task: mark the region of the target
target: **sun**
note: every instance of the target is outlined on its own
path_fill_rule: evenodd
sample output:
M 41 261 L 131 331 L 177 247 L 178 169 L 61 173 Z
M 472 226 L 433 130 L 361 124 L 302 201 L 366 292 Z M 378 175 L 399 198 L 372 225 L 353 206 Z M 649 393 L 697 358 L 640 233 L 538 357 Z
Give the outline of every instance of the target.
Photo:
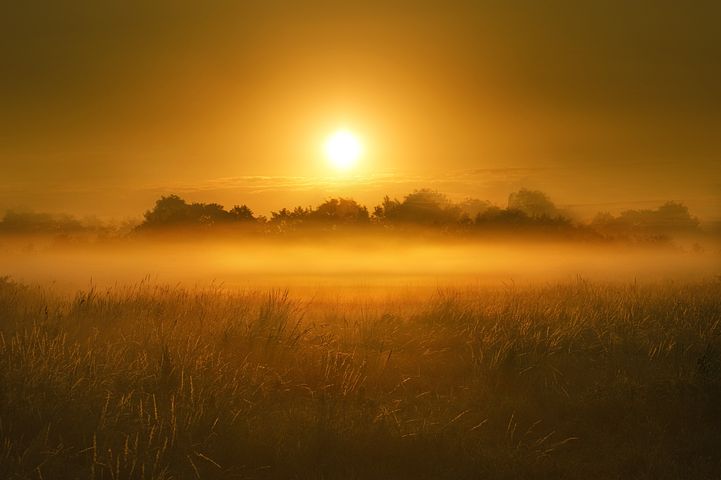
M 339 170 L 346 171 L 352 169 L 356 164 L 363 151 L 362 145 L 358 137 L 351 132 L 346 130 L 338 130 L 328 137 L 324 145 L 325 153 L 330 164 L 335 168 Z

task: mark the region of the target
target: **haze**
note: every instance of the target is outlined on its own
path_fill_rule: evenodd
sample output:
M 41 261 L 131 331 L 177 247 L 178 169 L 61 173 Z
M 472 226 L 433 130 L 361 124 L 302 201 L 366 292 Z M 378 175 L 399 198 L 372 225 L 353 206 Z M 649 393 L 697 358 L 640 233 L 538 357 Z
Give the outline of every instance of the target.
M 705 222 L 720 219 L 721 33 L 717 25 L 721 10 L 718 2 L 555 1 L 549 2 L 313 2 L 11 2 L 0 7 L 0 209 L 32 210 L 135 219 L 162 193 L 179 193 L 190 200 L 248 204 L 263 215 L 290 204 L 316 204 L 330 196 L 350 196 L 369 204 L 423 187 L 435 188 L 457 198 L 472 196 L 503 203 L 510 192 L 521 187 L 540 188 L 580 215 L 648 206 L 668 200 L 683 201 Z M 322 156 L 323 139 L 339 128 L 348 128 L 363 136 L 366 154 L 351 178 L 339 178 Z

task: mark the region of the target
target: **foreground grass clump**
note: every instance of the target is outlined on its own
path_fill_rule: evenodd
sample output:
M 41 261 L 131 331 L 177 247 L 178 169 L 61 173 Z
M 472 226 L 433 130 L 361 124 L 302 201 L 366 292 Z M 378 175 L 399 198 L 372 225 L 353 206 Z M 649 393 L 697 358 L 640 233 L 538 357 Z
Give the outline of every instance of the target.
M 191 289 L 143 284 L 79 292 L 73 298 L 6 280 L 0 281 L 0 478 L 179 478 L 721 478 L 721 283 L 637 285 L 574 283 L 524 288 L 486 288 L 361 298 L 339 295 L 300 301 L 283 291 L 235 292 L 219 288 Z

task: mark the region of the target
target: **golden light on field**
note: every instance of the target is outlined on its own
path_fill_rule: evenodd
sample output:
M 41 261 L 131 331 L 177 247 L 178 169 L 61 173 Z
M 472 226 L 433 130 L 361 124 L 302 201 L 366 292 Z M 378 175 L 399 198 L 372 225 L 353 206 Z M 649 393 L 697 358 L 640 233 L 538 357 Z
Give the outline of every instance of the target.
M 356 164 L 363 151 L 362 144 L 356 135 L 349 131 L 345 130 L 339 130 L 328 137 L 325 143 L 324 148 L 326 156 L 330 164 L 336 169 L 344 171 L 352 169 Z

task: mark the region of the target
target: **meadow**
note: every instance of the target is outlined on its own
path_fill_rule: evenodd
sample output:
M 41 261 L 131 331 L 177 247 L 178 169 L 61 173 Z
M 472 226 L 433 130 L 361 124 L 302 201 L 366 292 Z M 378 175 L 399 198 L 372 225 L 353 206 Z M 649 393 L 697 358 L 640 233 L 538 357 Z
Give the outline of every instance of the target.
M 580 278 L 548 283 L 376 290 L 372 293 L 326 288 L 308 296 L 277 288 L 253 290 L 212 285 L 195 287 L 146 281 L 91 287 L 68 293 L 48 285 L 0 280 L 0 478 L 77 479 L 287 478 L 291 479 L 414 478 L 720 478 L 721 470 L 721 280 L 676 281 L 590 281 Z

